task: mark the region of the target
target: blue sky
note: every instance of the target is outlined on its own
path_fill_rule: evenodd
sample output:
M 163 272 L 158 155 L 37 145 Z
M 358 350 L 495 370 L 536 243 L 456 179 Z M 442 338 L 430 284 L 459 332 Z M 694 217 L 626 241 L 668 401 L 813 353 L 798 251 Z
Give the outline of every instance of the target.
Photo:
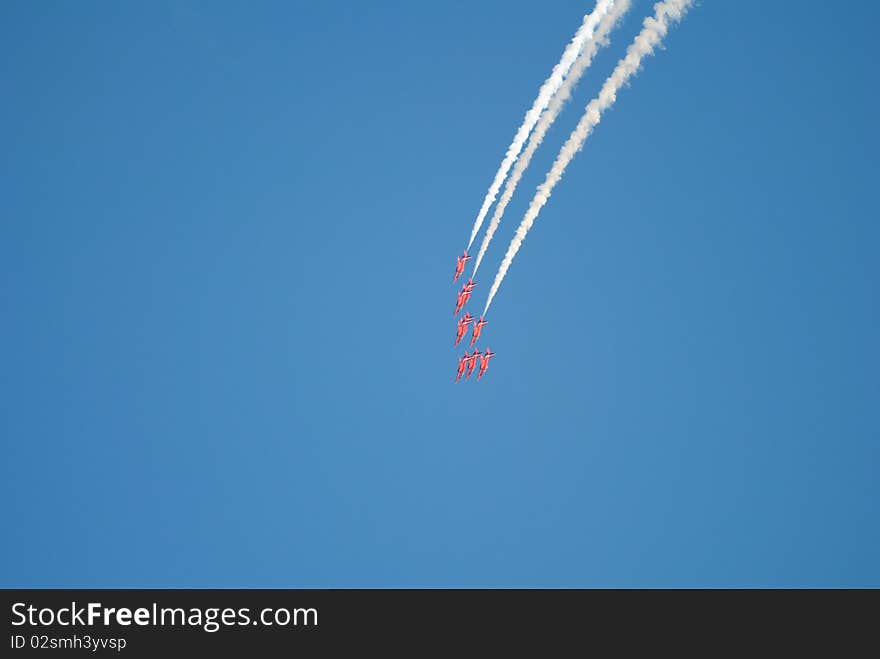
M 880 16 L 876 3 L 853 3 L 828 15 L 824 3 L 700 2 L 625 90 L 566 173 L 521 250 L 492 306 L 481 344 L 498 353 L 483 381 L 455 384 L 452 270 L 491 178 L 521 119 L 592 2 L 309 3 L 165 2 L 5 2 L 0 9 L 0 257 L 4 378 L 0 379 L 2 586 L 124 587 L 471 586 L 880 586 L 878 318 L 878 107 L 873 30 Z M 651 3 L 637 0 L 539 150 L 482 264 L 471 311 L 479 311 L 517 222 L 559 147 L 650 11 Z

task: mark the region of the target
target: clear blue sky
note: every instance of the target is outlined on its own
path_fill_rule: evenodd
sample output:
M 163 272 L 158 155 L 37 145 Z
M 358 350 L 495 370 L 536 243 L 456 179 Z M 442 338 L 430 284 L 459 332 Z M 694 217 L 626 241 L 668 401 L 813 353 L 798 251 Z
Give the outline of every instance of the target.
M 878 147 L 875 33 L 880 6 L 701 1 L 620 96 L 543 210 L 493 304 L 481 343 L 498 353 L 483 381 L 455 385 L 452 270 L 495 169 L 525 112 L 592 2 L 178 2 L 4 2 L 0 8 L 0 256 L 3 352 L 0 582 L 5 586 L 880 586 L 880 422 Z M 491 279 L 536 184 L 652 5 L 640 0 L 589 72 L 533 162 L 482 265 L 472 311 L 481 309 Z

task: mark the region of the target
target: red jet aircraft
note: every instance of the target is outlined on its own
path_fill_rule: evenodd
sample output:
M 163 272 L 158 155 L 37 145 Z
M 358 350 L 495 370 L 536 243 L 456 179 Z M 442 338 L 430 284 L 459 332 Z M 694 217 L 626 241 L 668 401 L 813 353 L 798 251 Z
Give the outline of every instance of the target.
M 487 347 L 485 354 L 481 357 L 480 362 L 481 360 L 480 369 L 477 378 L 479 380 L 485 372 L 489 365 L 489 361 L 495 354 Z
M 466 376 L 465 375 L 466 379 L 470 377 L 476 365 L 477 360 L 481 354 L 478 350 L 475 350 L 468 359 L 468 368 Z M 464 354 L 467 356 L 467 353 Z
M 458 299 L 456 308 L 453 315 L 457 315 L 461 309 L 468 301 L 473 289 L 476 284 L 470 280 L 465 284 L 463 285 L 462 289 L 458 294 Z
M 454 283 L 462 273 L 466 262 L 472 258 L 472 256 L 469 256 L 465 250 L 462 256 L 457 257 L 456 262 L 456 268 L 453 281 Z
M 485 324 L 488 324 L 488 321 L 486 321 L 481 317 L 479 321 L 473 320 L 473 335 L 470 344 L 472 347 L 481 334 L 482 328 Z
M 457 330 L 456 339 L 454 345 L 457 346 L 460 341 L 467 332 L 468 326 L 473 319 L 468 311 L 458 322 L 457 326 Z
M 463 291 L 457 294 L 457 302 L 455 310 L 453 316 L 457 315 L 466 302 Z
M 464 297 L 464 302 L 467 303 L 472 293 L 473 289 L 476 285 L 470 278 L 467 283 L 463 285 L 463 287 L 461 292 Z
M 461 377 L 468 362 L 469 356 L 466 351 L 464 356 L 459 358 L 457 375 L 454 381 L 457 383 Z

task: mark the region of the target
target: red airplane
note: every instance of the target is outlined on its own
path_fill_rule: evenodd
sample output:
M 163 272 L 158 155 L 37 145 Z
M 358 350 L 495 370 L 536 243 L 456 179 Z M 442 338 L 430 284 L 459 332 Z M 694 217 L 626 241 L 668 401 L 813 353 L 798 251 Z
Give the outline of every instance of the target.
M 466 379 L 470 377 L 476 365 L 477 360 L 481 354 L 477 349 L 468 357 L 468 370 L 466 375 Z M 465 353 L 466 358 L 468 353 Z
M 465 304 L 468 302 L 473 290 L 476 285 L 473 281 L 469 279 L 467 283 L 463 287 L 461 293 L 463 295 Z
M 485 354 L 481 357 L 480 362 L 481 360 L 480 369 L 477 378 L 479 380 L 485 372 L 489 365 L 489 361 L 495 354 L 487 347 Z
M 470 280 L 465 284 L 463 285 L 462 290 L 457 294 L 458 299 L 456 308 L 453 315 L 457 315 L 461 309 L 468 301 L 472 292 L 473 288 L 476 284 Z
M 466 254 L 468 253 L 465 251 L 462 256 L 457 257 L 456 262 L 456 268 L 453 281 L 454 283 L 462 273 L 466 262 L 473 257 Z
M 456 336 L 454 344 L 456 347 L 466 332 L 467 330 L 467 324 L 463 322 L 463 318 L 458 321 L 457 328 Z
M 456 384 L 460 379 L 467 364 L 468 356 L 465 352 L 465 356 L 459 358 L 457 374 L 455 380 Z
M 453 316 L 457 315 L 466 302 L 466 299 L 463 292 L 459 292 L 457 295 L 457 302 L 455 310 Z
M 488 324 L 488 321 L 486 321 L 481 317 L 479 321 L 473 320 L 473 335 L 470 344 L 472 346 L 481 334 L 482 328 L 485 324 Z
M 454 345 L 457 346 L 460 341 L 467 332 L 468 326 L 473 319 L 468 311 L 457 323 L 457 330 L 456 337 Z

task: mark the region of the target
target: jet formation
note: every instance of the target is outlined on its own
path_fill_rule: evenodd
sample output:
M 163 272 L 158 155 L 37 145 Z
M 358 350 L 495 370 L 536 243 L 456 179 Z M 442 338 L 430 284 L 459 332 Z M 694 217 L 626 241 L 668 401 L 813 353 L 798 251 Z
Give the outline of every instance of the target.
M 476 379 L 480 380 L 488 368 L 490 359 L 496 355 L 488 347 L 482 354 L 478 349 L 474 348 L 473 352 L 465 351 L 464 355 L 459 357 L 457 371 L 455 379 L 456 384 L 463 376 L 466 380 L 471 376 L 479 363 L 479 369 Z M 457 322 L 454 346 L 458 346 L 470 329 L 471 333 L 470 346 L 474 346 L 481 335 L 483 327 L 489 323 L 481 317 L 477 320 L 467 311 Z M 469 301 L 473 290 L 477 284 L 470 277 L 457 294 L 457 300 L 453 316 L 457 316 Z M 462 255 L 457 257 L 453 283 L 460 277 L 466 264 L 472 257 L 465 251 Z

